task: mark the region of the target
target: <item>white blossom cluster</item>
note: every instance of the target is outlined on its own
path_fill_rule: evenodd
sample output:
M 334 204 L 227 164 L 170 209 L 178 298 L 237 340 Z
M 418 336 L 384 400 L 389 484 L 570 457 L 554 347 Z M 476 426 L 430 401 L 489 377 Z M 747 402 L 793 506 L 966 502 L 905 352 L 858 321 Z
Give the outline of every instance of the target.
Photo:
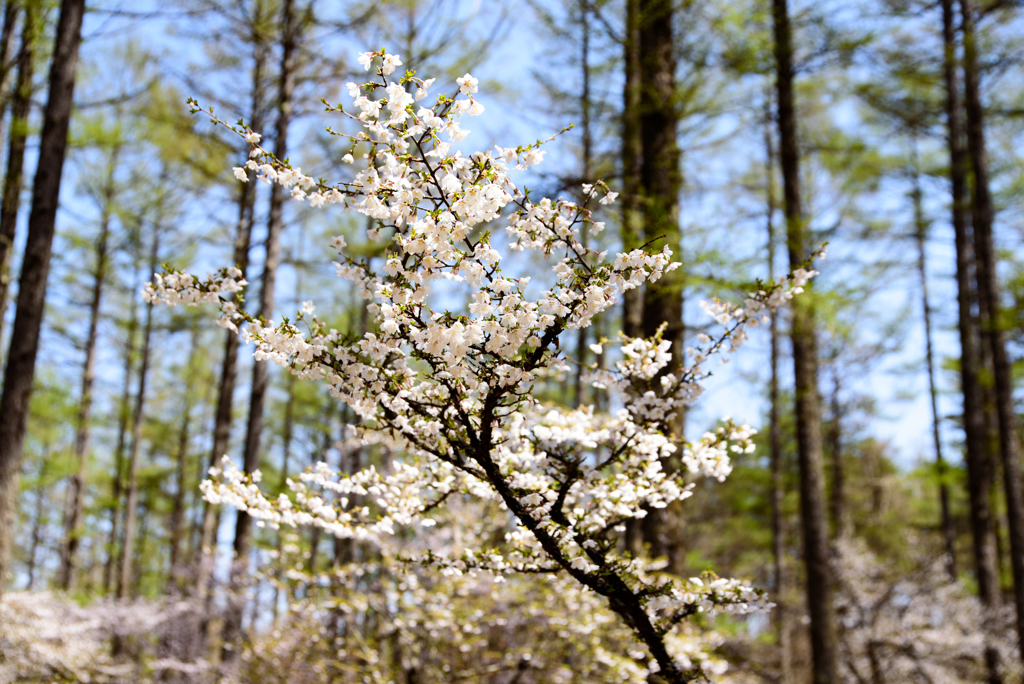
M 243 474 L 227 460 L 202 487 L 208 501 L 232 505 L 273 526 L 317 525 L 337 536 L 371 540 L 395 533 L 395 526 L 434 524 L 430 513 L 454 492 L 495 502 L 517 521 L 504 549 L 481 549 L 453 559 L 426 552 L 419 559 L 451 574 L 477 568 L 501 575 L 512 571 L 561 573 L 609 600 L 671 681 L 681 681 L 682 665 L 667 654 L 664 636 L 687 613 L 728 604 L 738 610 L 764 602 L 745 585 L 716 582 L 704 587 L 644 575 L 641 560 L 618 556 L 617 544 L 625 523 L 691 495 L 683 473 L 667 472 L 664 466 L 676 453 L 688 472 L 722 480 L 730 471 L 728 451 L 751 451 L 751 427 L 729 422 L 690 445 L 667 429 L 672 416 L 701 394 L 702 365 L 709 356 L 737 348 L 768 311 L 798 293 L 815 272 L 803 269 L 751 294 L 740 307 L 716 301 L 706 306 L 723 330 L 717 338 L 703 338 L 690 367 L 671 369 L 667 341 L 621 338 L 621 358 L 611 370 L 592 369 L 591 382 L 623 395 L 623 408 L 606 416 L 586 407 L 572 411 L 544 408 L 531 396 L 536 381 L 567 363 L 556 345 L 562 331 L 586 326 L 625 291 L 656 280 L 679 266 L 668 247 L 609 255 L 584 248 L 580 230 L 601 231 L 589 202 L 612 203 L 616 197 L 603 182 L 584 186 L 585 202 L 533 198 L 513 182 L 510 173 L 542 161 L 541 143 L 466 155 L 451 146 L 466 137 L 460 119 L 482 113 L 477 80 L 468 74 L 458 80 L 458 90 L 423 106 L 433 82 L 409 74 L 389 81 L 402 60 L 382 50 L 359 57 L 368 70 L 379 60 L 376 81 L 348 86 L 352 107 L 328 107 L 360 125 L 344 162 L 363 161 L 348 180 L 332 184 L 308 176 L 262 149 L 258 132 L 229 125 L 251 145 L 250 159 L 234 173 L 290 188 L 292 197 L 313 206 L 340 205 L 376 220 L 366 238 L 388 244 L 383 264 L 347 255 L 345 237 L 334 238 L 337 275 L 353 283 L 373 317 L 373 328 L 358 337 L 325 326 L 308 302 L 292 323 L 258 320 L 219 295 L 241 287 L 237 273 L 226 270 L 203 282 L 179 271 L 168 273 L 146 288 L 149 299 L 169 304 L 219 301 L 225 328 L 246 322 L 245 338 L 256 343 L 255 356 L 286 367 L 297 376 L 329 384 L 332 395 L 355 409 L 365 432 L 383 432 L 408 456 L 390 472 L 333 473 L 322 465 L 289 483 L 292 495 L 267 500 L 259 490 L 259 473 Z M 504 274 L 501 253 L 491 243 L 489 226 L 503 222 L 514 250 L 531 250 L 554 261 L 552 287 L 533 297 L 526 294 L 529 277 Z M 465 314 L 431 305 L 436 285 L 453 282 L 469 284 L 473 293 Z

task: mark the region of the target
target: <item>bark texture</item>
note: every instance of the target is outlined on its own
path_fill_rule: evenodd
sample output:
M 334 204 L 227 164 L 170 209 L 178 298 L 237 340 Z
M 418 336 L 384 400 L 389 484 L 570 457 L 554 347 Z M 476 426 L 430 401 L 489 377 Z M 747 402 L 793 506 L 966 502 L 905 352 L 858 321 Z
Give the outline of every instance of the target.
M 985 449 L 985 422 L 982 414 L 981 391 L 978 375 L 979 362 L 971 304 L 971 267 L 973 256 L 965 216 L 966 172 L 960 99 L 956 60 L 956 31 L 952 0 L 942 0 L 944 52 L 944 78 L 946 89 L 946 116 L 950 157 L 952 220 L 954 228 L 956 253 L 956 274 L 958 289 L 958 325 L 961 347 L 961 389 L 963 396 L 963 415 L 974 562 L 980 597 L 986 616 L 994 616 L 999 606 L 998 584 L 989 492 L 991 480 L 990 468 Z M 1001 683 L 999 655 L 991 640 L 986 639 L 985 655 L 989 684 Z
M 23 181 L 24 158 L 26 149 L 35 53 L 35 34 L 37 20 L 35 2 L 26 2 L 17 65 L 17 75 L 11 102 L 11 122 L 9 130 L 8 153 L 2 198 L 0 202 L 0 338 L 2 338 L 11 275 L 10 270 Z
M 1006 350 L 1005 333 L 999 321 L 1000 295 L 993 232 L 993 206 L 990 190 L 985 138 L 984 110 L 981 100 L 975 21 L 975 3 L 971 0 L 960 0 L 964 44 L 963 61 L 968 148 L 973 174 L 972 195 L 972 211 L 978 295 L 988 316 L 981 321 L 982 336 L 989 349 L 993 368 L 996 415 L 998 424 L 999 452 L 1003 472 L 1009 536 L 1009 551 L 1013 576 L 1018 635 L 1024 635 L 1024 494 L 1022 490 L 1019 445 L 1012 393 L 1012 374 Z M 1019 649 L 1024 663 L 1024 638 L 1019 637 Z
M 44 309 L 57 209 L 67 143 L 85 0 L 62 0 L 50 73 L 47 104 L 45 108 L 26 244 L 22 263 L 17 304 L 0 403 L 0 485 L 0 593 L 6 583 L 13 544 L 14 514 L 19 490 L 18 483 Z
M 838 684 L 837 652 L 826 512 L 824 502 L 824 483 L 822 459 L 821 404 L 817 386 L 817 358 L 813 301 L 810 294 L 794 299 L 791 335 L 794 370 L 795 406 L 800 480 L 801 520 L 803 533 L 814 684 Z M 793 88 L 794 75 L 791 30 L 786 0 L 773 0 L 774 49 L 777 71 L 777 115 L 780 138 L 779 155 L 784 184 L 784 205 L 789 263 L 792 269 L 800 267 L 807 255 L 806 227 L 801 205 L 799 160 Z

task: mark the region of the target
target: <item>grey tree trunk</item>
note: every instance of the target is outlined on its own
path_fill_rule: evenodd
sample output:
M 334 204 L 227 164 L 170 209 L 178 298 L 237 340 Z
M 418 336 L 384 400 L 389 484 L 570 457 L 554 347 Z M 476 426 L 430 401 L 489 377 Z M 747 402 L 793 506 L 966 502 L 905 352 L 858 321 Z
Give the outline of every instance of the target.
M 791 335 L 792 342 L 802 525 L 814 684 L 838 684 L 836 638 L 823 477 L 820 398 L 818 392 L 814 310 L 811 298 L 806 295 L 794 299 Z M 780 141 L 779 153 L 784 184 L 784 209 L 786 220 L 787 245 L 790 267 L 794 269 L 803 264 L 807 251 L 806 225 L 801 206 L 799 162 L 793 89 L 794 70 L 791 31 L 786 0 L 773 0 L 774 49 L 777 71 L 777 100 Z
M 955 236 L 958 295 L 958 324 L 961 347 L 961 385 L 966 448 L 966 460 L 975 569 L 980 598 L 986 618 L 985 656 L 989 684 L 1001 683 L 999 654 L 993 643 L 991 620 L 998 610 L 999 598 L 989 493 L 991 478 L 990 469 L 985 450 L 985 431 L 978 374 L 978 357 L 971 305 L 971 265 L 973 258 L 965 217 L 966 175 L 960 100 L 956 60 L 956 31 L 952 0 L 942 0 L 944 59 L 944 78 L 946 90 L 946 113 L 950 162 L 952 220 Z
M 1006 350 L 1005 334 L 999 322 L 1000 295 L 992 225 L 993 215 L 984 132 L 984 111 L 981 101 L 973 0 L 960 0 L 964 41 L 964 73 L 968 147 L 974 179 L 972 209 L 979 298 L 985 301 L 989 319 L 981 321 L 983 337 L 991 353 L 994 374 L 996 415 L 998 420 L 999 448 L 1003 470 L 1009 534 L 1011 565 L 1013 573 L 1019 648 L 1024 663 L 1024 495 L 1022 491 L 1019 446 L 1012 394 L 1012 374 Z
M 34 2 L 26 2 L 17 65 L 17 75 L 11 103 L 11 122 L 9 130 L 8 156 L 2 198 L 0 202 L 0 339 L 2 339 L 11 274 L 11 265 L 23 180 L 24 159 L 27 141 L 35 54 L 35 32 L 37 19 Z
M 277 103 L 278 115 L 275 131 L 275 155 L 280 161 L 288 157 L 288 130 L 290 125 L 295 81 L 295 52 L 297 37 L 297 23 L 292 0 L 284 0 L 281 9 L 282 45 Z M 248 514 L 238 511 L 236 521 L 234 544 L 234 559 L 231 570 L 231 590 L 224 627 L 224 648 L 221 654 L 225 664 L 230 667 L 237 656 L 244 604 L 244 600 L 239 590 L 248 568 L 252 520 Z M 280 184 L 273 184 L 271 193 L 265 257 L 261 291 L 259 316 L 265 321 L 272 319 L 275 302 L 276 273 L 280 260 L 279 236 L 283 227 L 283 210 L 284 190 Z M 243 471 L 250 474 L 259 467 L 264 408 L 268 379 L 267 361 L 255 360 L 253 368 L 249 415 L 243 460 Z
M 44 308 L 59 194 L 67 141 L 85 2 L 81 0 L 62 0 L 50 73 L 48 99 L 44 114 L 27 236 L 20 278 L 16 312 L 0 402 L 0 413 L 4 418 L 0 423 L 0 594 L 9 574 L 13 543 L 14 515 L 19 488 L 18 483 Z
M 77 582 L 78 561 L 77 557 L 84 507 L 84 491 L 91 437 L 92 396 L 95 379 L 95 361 L 101 305 L 108 263 L 108 246 L 115 188 L 114 175 L 119 154 L 119 147 L 113 147 L 108 164 L 108 174 L 103 193 L 103 206 L 101 214 L 100 234 L 96 244 L 94 280 L 90 303 L 89 326 L 86 341 L 86 356 L 83 369 L 82 385 L 78 406 L 74 447 L 74 457 L 78 465 L 77 472 L 70 478 L 66 507 L 59 583 L 65 591 L 73 591 Z
M 143 423 L 152 331 L 153 304 L 149 302 L 146 306 L 146 316 L 143 333 L 138 385 L 133 413 L 133 424 L 131 444 L 128 466 L 127 496 L 126 500 L 117 589 L 117 599 L 128 599 L 132 586 L 132 571 L 136 521 L 138 512 L 138 484 L 137 480 L 142 436 L 141 432 Z M 155 272 L 158 266 L 159 240 L 159 220 L 154 226 L 154 233 L 150 252 L 149 273 Z

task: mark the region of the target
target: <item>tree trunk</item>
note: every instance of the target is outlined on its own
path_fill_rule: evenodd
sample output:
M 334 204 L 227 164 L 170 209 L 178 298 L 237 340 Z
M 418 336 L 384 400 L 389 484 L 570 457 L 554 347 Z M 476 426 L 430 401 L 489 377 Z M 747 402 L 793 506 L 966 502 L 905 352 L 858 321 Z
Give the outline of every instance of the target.
M 791 656 L 791 647 L 787 611 L 784 599 L 787 583 L 784 560 L 784 539 L 783 506 L 784 488 L 782 468 L 782 439 L 779 418 L 779 337 L 777 312 L 772 312 L 770 320 L 770 374 L 769 397 L 770 405 L 769 424 L 769 438 L 771 485 L 771 517 L 773 570 L 774 582 L 772 587 L 773 601 L 777 605 L 773 615 L 778 633 L 780 657 L 780 684 L 790 684 L 793 680 Z M 767 229 L 767 254 L 769 282 L 774 282 L 775 238 L 774 216 L 776 211 L 775 152 L 772 136 L 771 92 L 767 92 L 765 100 L 765 132 L 767 199 L 766 223 Z
M 828 433 L 832 464 L 832 491 L 830 501 L 831 513 L 835 534 L 835 539 L 843 539 L 847 532 L 845 525 L 845 473 L 842 458 L 842 428 L 843 412 L 840 400 L 841 383 L 839 378 L 838 359 L 837 354 L 832 357 L 832 365 L 833 387 L 830 399 L 831 424 Z
M 278 116 L 275 131 L 275 156 L 282 161 L 288 157 L 288 130 L 291 118 L 295 76 L 296 19 L 292 0 L 284 0 L 282 7 L 282 48 L 279 79 Z M 237 589 L 242 585 L 242 576 L 247 575 L 248 567 L 252 519 L 246 512 L 237 511 L 234 544 L 234 559 L 231 570 L 232 594 L 225 619 L 223 660 L 230 666 L 236 655 L 244 605 Z M 271 320 L 275 303 L 276 272 L 280 259 L 279 237 L 283 226 L 283 210 L 284 188 L 279 184 L 273 184 L 271 193 L 266 245 L 266 252 L 261 291 L 259 316 L 265 321 Z M 259 466 L 264 407 L 268 380 L 267 362 L 263 360 L 254 360 L 249 415 L 242 468 L 247 474 L 255 471 Z
M 813 666 L 813 683 L 818 684 L 838 684 L 834 612 L 833 608 L 827 522 L 824 500 L 821 428 L 821 408 L 817 385 L 817 367 L 814 310 L 810 293 L 793 299 L 792 340 L 801 508 Z M 780 157 L 784 186 L 784 208 L 786 220 L 787 245 L 790 267 L 795 270 L 804 263 L 807 247 L 800 195 L 799 154 L 797 144 L 794 100 L 791 31 L 786 0 L 773 0 L 774 49 L 777 69 L 778 122 L 780 137 Z
M 216 467 L 222 457 L 226 455 L 232 426 L 232 404 L 237 375 L 237 366 L 239 343 L 238 333 L 228 330 L 225 335 L 225 349 L 221 369 L 215 420 L 213 445 L 210 453 L 209 466 Z M 220 519 L 220 507 L 204 502 L 199 562 L 197 568 L 196 593 L 201 602 L 207 602 L 215 557 L 216 537 Z M 241 270 L 243 279 L 247 277 L 251 236 L 254 223 L 255 176 L 248 171 L 250 182 L 239 183 L 238 218 L 234 247 L 234 264 Z M 253 97 L 250 124 L 254 130 L 261 130 L 263 123 L 263 73 L 267 56 L 267 48 L 258 27 L 262 20 L 258 14 L 253 20 L 254 61 L 252 87 Z M 204 635 L 209 624 L 208 620 L 202 628 Z M 236 295 L 235 304 L 241 306 L 241 301 Z
M 108 168 L 108 177 L 105 183 L 100 235 L 96 245 L 96 267 L 90 306 L 89 326 L 86 343 L 86 356 L 83 371 L 82 386 L 76 419 L 76 430 L 74 446 L 74 457 L 78 465 L 78 471 L 70 478 L 64 525 L 64 537 L 61 557 L 60 586 L 66 591 L 74 590 L 77 580 L 77 557 L 84 506 L 84 489 L 88 463 L 93 391 L 100 310 L 108 262 L 108 242 L 114 192 L 114 173 L 116 169 L 119 150 L 116 146 L 111 152 Z
M 185 576 L 181 560 L 181 548 L 184 530 L 185 496 L 187 479 L 186 474 L 188 459 L 191 419 L 196 374 L 192 372 L 200 348 L 198 320 L 193 319 L 191 335 L 191 352 L 185 372 L 187 376 L 181 422 L 179 430 L 176 458 L 176 484 L 169 524 L 170 538 L 169 565 L 169 584 L 177 593 L 182 587 Z
M 0 124 L 1 126 L 8 102 L 7 78 L 9 69 L 11 42 L 17 18 L 20 0 L 5 0 L 4 7 L 2 28 L 0 28 Z
M 640 0 L 626 0 L 626 21 L 624 47 L 624 76 L 622 130 L 622 195 L 621 199 L 622 219 L 622 231 L 621 238 L 624 250 L 632 250 L 641 246 L 644 231 L 640 207 L 640 162 L 643 152 L 640 116 L 641 69 L 640 62 Z M 625 292 L 623 296 L 622 325 L 623 333 L 629 337 L 640 337 L 643 333 L 643 288 L 636 288 Z
M 934 358 L 931 324 L 931 310 L 927 280 L 926 257 L 926 245 L 928 225 L 923 212 L 923 195 L 920 183 L 920 172 L 917 153 L 917 141 L 915 136 L 913 143 L 913 182 L 912 195 L 915 229 L 915 238 L 918 250 L 917 266 L 921 290 L 923 322 L 925 337 L 926 364 L 929 387 L 929 394 L 932 417 L 932 434 L 935 453 L 936 474 L 939 482 L 940 522 L 947 559 L 946 569 L 951 581 L 956 579 L 957 571 L 955 541 L 955 529 L 951 514 L 948 481 L 948 470 L 943 454 L 939 425 L 940 419 L 937 404 L 938 391 L 935 379 Z
M 640 85 L 639 102 L 642 159 L 640 167 L 641 201 L 644 241 L 655 247 L 668 246 L 676 259 L 680 252 L 679 209 L 678 199 L 681 187 L 677 138 L 678 118 L 676 107 L 673 26 L 674 11 L 672 0 L 640 0 L 638 24 Z M 644 337 L 651 337 L 665 324 L 663 339 L 670 341 L 672 358 L 668 371 L 674 373 L 683 362 L 682 270 L 677 270 L 653 283 L 648 283 L 644 292 L 642 329 Z M 669 572 L 683 572 L 682 520 L 677 506 L 663 510 L 651 509 L 639 525 L 652 557 L 667 556 Z M 685 439 L 684 410 L 680 409 L 669 427 L 670 434 L 677 442 Z M 676 464 L 666 463 L 666 469 L 671 473 L 677 469 Z
M 966 176 L 956 62 L 956 42 L 952 0 L 942 0 L 944 52 L 944 78 L 946 89 L 946 112 L 950 157 L 952 204 L 952 220 L 955 234 L 957 283 L 958 287 L 958 323 L 961 347 L 961 388 L 963 396 L 963 418 L 965 433 L 969 501 L 976 575 L 985 621 L 985 655 L 989 684 L 1001 683 L 999 655 L 993 643 L 992 620 L 998 610 L 999 600 L 989 494 L 990 476 L 984 443 L 985 438 L 978 373 L 978 360 L 971 307 L 971 277 L 970 268 L 973 257 L 969 240 L 964 211 Z
M 132 581 L 132 566 L 136 519 L 138 511 L 138 484 L 137 479 L 142 437 L 141 433 L 144 415 L 145 397 L 149 366 L 153 304 L 149 302 L 146 306 L 146 317 L 143 334 L 138 386 L 133 415 L 133 425 L 131 446 L 128 464 L 127 498 L 120 556 L 120 565 L 117 595 L 118 599 L 126 599 L 131 591 Z M 159 264 L 158 258 L 160 221 L 155 222 L 148 272 L 153 273 Z
M 1024 497 L 1022 493 L 1020 460 L 1012 393 L 1012 374 L 1006 350 L 1005 334 L 999 321 L 1000 297 L 993 233 L 993 211 L 989 185 L 987 158 L 985 148 L 983 107 L 981 102 L 976 39 L 974 28 L 974 1 L 961 0 L 962 24 L 964 39 L 964 72 L 968 146 L 974 178 L 972 208 L 979 297 L 986 302 L 989 318 L 982 321 L 982 332 L 991 354 L 994 374 L 996 413 L 999 431 L 999 452 L 1001 457 L 1004 482 L 1019 645 L 1024 660 L 1024 550 Z
M 26 2 L 17 67 L 17 76 L 11 104 L 12 116 L 9 132 L 8 154 L 2 199 L 0 203 L 0 339 L 2 339 L 9 286 L 11 278 L 10 272 L 23 180 L 23 170 L 28 131 L 34 64 L 36 14 L 34 2 Z
M 14 518 L 28 413 L 45 303 L 46 289 L 67 140 L 85 0 L 62 0 L 49 81 L 50 86 L 39 145 L 39 151 L 27 237 L 22 265 L 16 311 L 0 403 L 0 413 L 4 418 L 0 423 L 0 594 L 5 586 L 13 546 Z
M 40 469 L 40 480 L 36 495 L 27 571 L 27 591 L 32 591 L 35 586 L 38 551 L 42 541 L 42 536 L 45 496 L 45 477 L 48 463 L 44 460 Z
M 581 69 L 582 88 L 580 100 L 581 108 L 582 154 L 582 164 L 581 175 L 584 182 L 591 182 L 591 166 L 592 144 L 590 113 L 590 21 L 588 0 L 581 0 L 580 7 L 582 36 Z M 585 399 L 585 391 L 583 379 L 584 371 L 583 365 L 588 353 L 587 339 L 589 330 L 585 327 L 580 327 L 577 332 L 576 368 L 574 382 L 574 403 L 577 408 L 582 405 Z M 588 246 L 588 228 L 586 224 L 581 224 L 581 243 L 586 250 Z
M 110 531 L 108 539 L 108 554 L 104 570 L 103 583 L 104 594 L 109 595 L 115 582 L 115 572 L 118 546 L 119 512 L 123 492 L 124 470 L 124 456 L 130 419 L 131 383 L 135 350 L 135 339 L 138 326 L 138 308 L 133 300 L 131 306 L 131 310 L 124 356 L 124 380 L 118 412 L 118 437 L 115 452 L 115 473 L 112 483 L 112 503 L 110 509 Z M 139 285 L 137 278 L 131 290 L 132 294 L 138 291 Z

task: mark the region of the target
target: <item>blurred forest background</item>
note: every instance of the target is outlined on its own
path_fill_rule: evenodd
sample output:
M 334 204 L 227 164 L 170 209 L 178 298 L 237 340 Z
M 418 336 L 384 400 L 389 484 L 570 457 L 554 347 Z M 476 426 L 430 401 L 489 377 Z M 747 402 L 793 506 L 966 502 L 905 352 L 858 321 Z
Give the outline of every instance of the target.
M 621 202 L 602 209 L 608 229 L 593 240 L 614 251 L 664 233 L 684 264 L 665 302 L 633 300 L 560 345 L 584 362 L 602 362 L 589 345 L 666 322 L 680 349 L 704 328 L 700 299 L 737 297 L 757 280 L 787 272 L 787 252 L 830 243 L 807 307 L 772 321 L 734 363 L 716 370 L 705 404 L 685 417 L 691 439 L 728 413 L 760 428 L 758 451 L 736 456 L 729 480 L 700 484 L 682 512 L 643 537 L 652 553 L 683 577 L 711 569 L 767 588 L 778 606 L 771 614 L 720 621 L 699 643 L 735 682 L 954 682 L 1019 680 L 1024 670 L 1016 636 L 1024 620 L 1024 502 L 1021 498 L 1019 385 L 1024 333 L 1024 7 L 1014 0 L 467 0 L 190 0 L 153 4 L 97 0 L 5 0 L 0 31 L 0 136 L 4 157 L 0 244 L 0 335 L 5 373 L 0 415 L 0 502 L 12 515 L 0 530 L 0 681 L 209 681 L 226 670 L 240 681 L 480 682 L 624 681 L 603 649 L 628 655 L 630 639 L 600 617 L 605 608 L 537 581 L 484 590 L 467 578 L 418 584 L 392 573 L 369 546 L 317 534 L 252 529 L 245 516 L 204 504 L 198 485 L 223 453 L 259 467 L 272 487 L 321 459 L 344 471 L 389 460 L 384 450 L 347 443 L 345 427 L 357 418 L 322 390 L 259 362 L 203 308 L 152 308 L 139 291 L 163 263 L 200 272 L 234 262 L 248 274 L 247 307 L 278 317 L 311 300 L 338 330 L 367 330 L 367 309 L 330 266 L 329 236 L 343 234 L 370 260 L 384 254 L 363 238 L 365 220 L 284 202 L 261 183 L 240 183 L 230 172 L 248 153 L 240 140 L 188 111 L 188 96 L 265 134 L 265 146 L 314 175 L 330 177 L 343 152 L 323 127 L 340 125 L 319 102 L 342 100 L 346 81 L 366 79 L 355 54 L 385 46 L 418 74 L 446 85 L 467 71 L 478 77 L 487 111 L 468 140 L 476 149 L 532 142 L 568 126 L 528 185 L 551 196 L 578 194 L 581 183 L 605 179 Z M 603 395 L 571 374 L 545 388 L 544 402 L 603 405 Z M 234 552 L 252 564 L 249 583 L 228 572 Z

